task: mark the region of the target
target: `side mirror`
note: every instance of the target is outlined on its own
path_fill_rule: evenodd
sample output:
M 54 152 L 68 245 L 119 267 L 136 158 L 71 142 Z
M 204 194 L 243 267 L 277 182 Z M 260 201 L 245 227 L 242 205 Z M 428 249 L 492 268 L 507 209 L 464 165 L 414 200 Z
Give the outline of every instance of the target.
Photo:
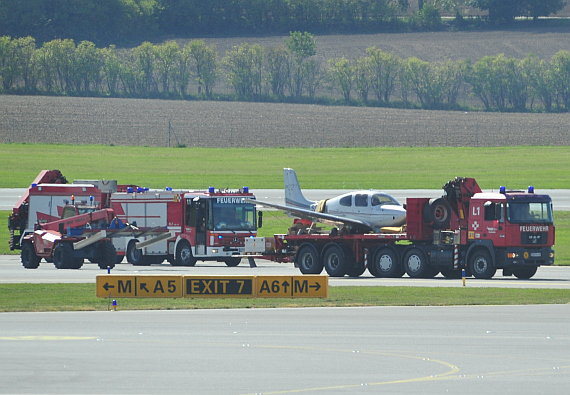
M 257 229 L 262 228 L 263 222 L 263 213 L 264 212 L 260 211 L 258 213 L 258 220 Z

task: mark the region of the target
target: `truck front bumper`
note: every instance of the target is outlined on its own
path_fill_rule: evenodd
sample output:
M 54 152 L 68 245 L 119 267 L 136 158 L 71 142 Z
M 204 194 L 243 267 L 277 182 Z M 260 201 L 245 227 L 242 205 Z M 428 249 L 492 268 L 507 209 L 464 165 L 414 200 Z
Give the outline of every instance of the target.
M 547 265 L 554 265 L 555 253 L 553 249 L 549 247 L 530 249 L 521 247 L 519 248 L 508 248 L 505 252 L 505 263 L 504 267 L 536 266 Z

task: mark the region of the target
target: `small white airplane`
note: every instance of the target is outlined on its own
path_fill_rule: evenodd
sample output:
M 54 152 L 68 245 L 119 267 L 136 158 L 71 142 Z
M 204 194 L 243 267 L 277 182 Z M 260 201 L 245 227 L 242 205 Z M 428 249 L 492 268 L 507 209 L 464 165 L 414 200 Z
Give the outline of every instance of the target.
M 327 200 L 315 201 L 309 201 L 303 195 L 295 171 L 289 168 L 284 168 L 285 200 L 285 206 L 255 200 L 251 202 L 266 206 L 276 208 L 285 212 L 290 216 L 309 220 L 313 222 L 319 222 L 331 225 L 347 227 L 355 232 L 372 231 L 378 233 L 382 227 L 397 227 L 406 223 L 406 209 L 392 196 L 376 190 L 350 192 Z

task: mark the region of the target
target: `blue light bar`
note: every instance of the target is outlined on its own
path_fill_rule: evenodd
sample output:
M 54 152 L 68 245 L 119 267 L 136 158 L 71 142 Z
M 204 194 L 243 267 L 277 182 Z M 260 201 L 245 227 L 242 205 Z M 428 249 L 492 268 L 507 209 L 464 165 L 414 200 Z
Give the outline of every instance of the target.
M 172 191 L 172 187 L 166 187 L 166 191 Z
M 91 194 L 90 198 L 90 202 L 92 206 L 93 204 L 94 198 Z
M 142 193 L 143 192 L 143 188 L 141 187 L 137 187 L 137 193 Z
M 33 188 L 37 186 L 39 184 L 33 183 L 31 184 L 31 188 Z
M 534 194 L 534 186 L 529 186 L 528 189 L 528 193 Z
M 133 193 L 134 191 L 133 187 L 128 187 L 127 189 L 127 193 Z
M 212 186 L 210 186 L 208 190 L 209 190 L 209 193 L 213 193 L 215 192 L 215 188 Z
M 243 193 L 249 193 L 249 188 L 246 186 L 244 186 L 243 189 Z
M 144 192 L 149 192 L 149 187 L 144 187 Z
M 222 239 L 222 235 L 218 235 L 218 239 Z
M 501 194 L 505 194 L 506 192 L 506 188 L 505 186 L 501 186 L 500 188 L 500 192 Z

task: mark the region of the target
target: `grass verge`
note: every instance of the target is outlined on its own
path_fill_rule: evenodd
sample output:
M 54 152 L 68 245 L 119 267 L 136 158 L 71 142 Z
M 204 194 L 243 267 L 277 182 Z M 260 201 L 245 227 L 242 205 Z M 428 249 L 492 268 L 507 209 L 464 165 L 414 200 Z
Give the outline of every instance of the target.
M 357 184 L 363 189 L 436 189 L 457 176 L 475 177 L 483 189 L 498 189 L 501 185 L 516 189 L 534 185 L 537 189 L 566 189 L 570 183 L 570 147 L 481 147 L 477 148 L 455 147 L 411 148 L 264 148 L 260 149 L 240 148 L 183 148 L 51 145 L 43 144 L 0 144 L 0 188 L 15 188 L 28 187 L 42 169 L 58 169 L 69 179 L 106 179 L 153 188 L 206 188 L 211 185 L 220 188 L 239 188 L 246 185 L 253 189 L 283 189 L 283 167 L 291 167 L 297 170 L 302 188 L 321 189 L 357 189 Z
M 331 287 L 329 299 L 119 299 L 118 310 L 154 310 L 201 309 L 259 308 L 326 307 L 381 306 L 434 306 L 457 305 L 514 305 L 537 304 L 570 304 L 569 290 L 556 289 L 459 288 L 399 287 L 364 287 Z M 93 311 L 104 311 L 109 309 L 109 299 L 95 298 L 95 284 L 0 284 L 0 312 Z

